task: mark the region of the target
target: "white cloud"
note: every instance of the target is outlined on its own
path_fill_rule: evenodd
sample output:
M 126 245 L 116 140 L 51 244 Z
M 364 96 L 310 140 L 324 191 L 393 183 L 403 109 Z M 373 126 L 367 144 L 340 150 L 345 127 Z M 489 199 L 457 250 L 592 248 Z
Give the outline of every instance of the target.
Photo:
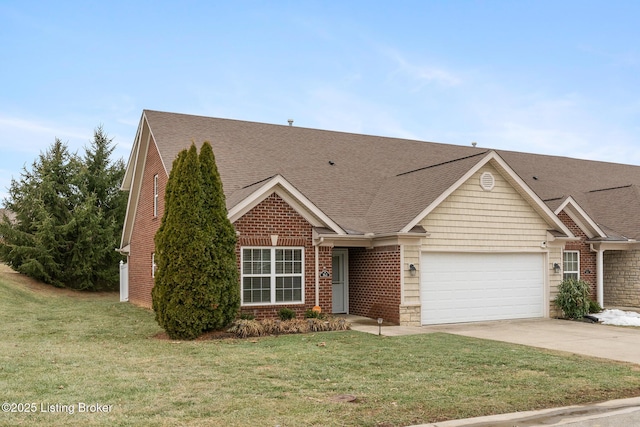
M 414 90 L 419 90 L 428 85 L 434 84 L 449 87 L 458 86 L 462 84 L 462 78 L 455 73 L 444 68 L 432 65 L 422 64 L 409 60 L 397 50 L 386 49 L 382 51 L 387 57 L 391 58 L 395 65 L 394 74 L 404 76 L 408 78 L 415 83 Z
M 4 149 L 9 149 L 13 151 L 38 152 L 53 143 L 56 137 L 64 141 L 76 141 L 81 139 L 86 140 L 88 135 L 81 130 L 72 128 L 63 128 L 48 123 L 13 117 L 0 116 L 0 146 Z
M 306 116 L 313 120 L 315 127 L 322 129 L 387 136 L 411 139 L 417 139 L 415 134 L 407 130 L 393 113 L 389 105 L 380 105 L 347 90 L 340 90 L 330 86 L 323 86 L 310 91 L 304 108 L 307 112 Z

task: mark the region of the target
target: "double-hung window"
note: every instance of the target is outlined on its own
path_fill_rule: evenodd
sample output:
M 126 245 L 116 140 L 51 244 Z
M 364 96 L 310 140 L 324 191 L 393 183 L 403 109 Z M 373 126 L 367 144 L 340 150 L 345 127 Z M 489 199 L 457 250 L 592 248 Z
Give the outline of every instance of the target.
M 580 277 L 580 266 L 579 251 L 564 251 L 563 256 L 563 279 L 567 280 L 572 278 L 578 280 Z
M 246 247 L 241 250 L 242 279 L 242 305 L 251 305 L 299 303 L 304 302 L 304 248 L 266 247 Z

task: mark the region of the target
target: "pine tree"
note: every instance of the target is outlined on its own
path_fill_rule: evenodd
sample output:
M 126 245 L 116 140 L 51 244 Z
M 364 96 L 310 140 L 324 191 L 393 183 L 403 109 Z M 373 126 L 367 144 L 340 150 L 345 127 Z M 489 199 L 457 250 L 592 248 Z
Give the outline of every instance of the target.
M 121 258 L 115 251 L 122 228 L 126 206 L 126 193 L 119 191 L 119 185 L 124 174 L 124 165 L 121 160 L 112 164 L 109 159 L 114 149 L 102 128 L 98 127 L 95 131 L 91 147 L 85 149 L 84 159 L 68 151 L 67 146 L 58 139 L 45 153 L 41 153 L 30 169 L 24 168 L 20 180 L 12 180 L 5 206 L 17 216 L 14 223 L 7 219 L 0 221 L 0 233 L 3 237 L 0 247 L 0 259 L 18 271 L 55 286 L 91 290 L 114 289 L 118 286 L 118 262 Z
M 118 246 L 125 214 L 128 194 L 119 189 L 125 170 L 124 162 L 120 159 L 112 164 L 110 160 L 115 147 L 100 125 L 95 131 L 91 146 L 85 149 L 82 172 L 80 176 L 82 185 L 83 201 L 76 209 L 74 216 L 77 220 L 78 228 L 78 238 L 75 245 L 74 264 L 83 260 L 86 268 L 76 272 L 87 288 L 100 289 L 114 288 L 118 284 L 120 255 L 114 249 Z
M 194 143 L 190 149 L 182 151 L 174 161 L 165 192 L 165 209 L 160 228 L 155 236 L 155 256 L 158 267 L 152 299 L 157 321 L 172 339 L 194 339 L 205 331 L 224 327 L 235 318 L 239 305 L 239 288 L 235 252 L 235 232 L 227 217 L 222 187 L 210 145 L 205 143 L 199 157 L 196 148 Z
M 50 284 L 61 287 L 65 286 L 66 255 L 74 243 L 68 234 L 67 224 L 71 221 L 73 208 L 77 203 L 79 195 L 77 178 L 80 168 L 77 157 L 69 152 L 67 146 L 57 138 L 54 143 L 46 152 L 39 155 L 38 160 L 33 162 L 31 171 L 24 166 L 20 181 L 12 179 L 9 190 L 9 196 L 5 201 L 5 207 L 16 214 L 15 224 L 4 219 L 0 226 L 0 233 L 3 237 L 0 247 L 0 258 L 17 271 Z

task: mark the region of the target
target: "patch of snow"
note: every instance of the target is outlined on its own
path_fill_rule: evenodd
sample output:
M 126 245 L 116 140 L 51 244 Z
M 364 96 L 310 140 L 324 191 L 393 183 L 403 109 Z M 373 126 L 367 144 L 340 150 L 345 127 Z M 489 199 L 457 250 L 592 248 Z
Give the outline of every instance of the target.
M 593 314 L 591 315 L 599 319 L 601 323 L 606 325 L 629 326 L 640 326 L 640 314 L 635 312 L 629 311 L 624 311 L 616 309 L 609 309 L 597 314 Z

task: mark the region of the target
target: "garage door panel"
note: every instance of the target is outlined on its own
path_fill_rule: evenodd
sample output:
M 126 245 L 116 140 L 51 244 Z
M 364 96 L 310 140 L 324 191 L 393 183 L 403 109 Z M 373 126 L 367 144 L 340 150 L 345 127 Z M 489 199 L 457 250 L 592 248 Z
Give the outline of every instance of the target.
M 422 258 L 421 271 L 422 324 L 449 323 L 520 318 L 540 317 L 544 316 L 544 263 L 542 254 L 531 254 L 425 253 Z

